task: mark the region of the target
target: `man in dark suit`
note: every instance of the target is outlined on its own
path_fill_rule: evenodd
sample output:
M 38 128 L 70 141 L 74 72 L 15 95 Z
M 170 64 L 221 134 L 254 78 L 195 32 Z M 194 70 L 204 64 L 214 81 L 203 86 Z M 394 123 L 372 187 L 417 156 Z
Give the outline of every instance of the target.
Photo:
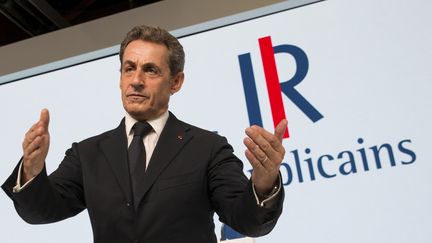
M 242 163 L 233 153 L 232 148 L 223 137 L 180 121 L 168 110 L 169 97 L 179 91 L 183 83 L 184 51 L 177 39 L 163 29 L 144 26 L 132 28 L 122 43 L 120 51 L 121 71 L 120 85 L 122 102 L 127 114 L 118 127 L 112 130 L 72 145 L 57 170 L 48 176 L 45 169 L 45 161 L 49 146 L 49 114 L 46 109 L 42 110 L 40 119 L 27 132 L 23 142 L 23 158 L 2 187 L 12 200 L 20 216 L 27 222 L 36 224 L 54 222 L 76 215 L 84 209 L 88 210 L 94 234 L 94 242 L 149 242 L 153 243 L 172 242 L 186 242 L 190 243 L 217 242 L 214 232 L 213 213 L 217 213 L 222 221 L 247 236 L 260 236 L 270 232 L 281 214 L 284 194 L 280 179 L 279 170 L 285 151 L 281 143 L 286 121 L 281 121 L 273 134 L 257 126 L 247 127 L 244 142 L 247 148 L 245 153 L 254 170 L 250 181 L 244 176 Z M 138 157 L 141 161 L 133 166 L 136 142 L 143 147 Z M 146 135 L 138 136 L 140 123 L 149 128 Z

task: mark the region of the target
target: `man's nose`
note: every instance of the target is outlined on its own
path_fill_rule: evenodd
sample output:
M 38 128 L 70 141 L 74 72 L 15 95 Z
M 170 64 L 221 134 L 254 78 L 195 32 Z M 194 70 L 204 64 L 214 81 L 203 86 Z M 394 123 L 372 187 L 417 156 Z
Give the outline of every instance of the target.
M 131 81 L 131 85 L 136 89 L 139 88 L 143 88 L 145 83 L 145 76 L 143 72 L 141 70 L 137 70 L 134 74 Z

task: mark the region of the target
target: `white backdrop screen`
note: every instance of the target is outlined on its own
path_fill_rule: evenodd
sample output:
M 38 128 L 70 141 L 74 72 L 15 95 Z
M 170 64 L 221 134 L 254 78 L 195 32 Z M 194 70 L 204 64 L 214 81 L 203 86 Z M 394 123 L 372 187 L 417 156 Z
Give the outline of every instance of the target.
M 179 118 L 227 137 L 235 149 L 237 155 L 245 161 L 245 173 L 249 175 L 250 166 L 245 159 L 243 143 L 244 129 L 252 123 L 261 123 L 266 129 L 273 130 L 273 121 L 285 116 L 288 120 L 289 136 L 283 142 L 287 152 L 281 168 L 286 195 L 283 214 L 271 235 L 256 239 L 257 243 L 284 242 L 308 243 L 313 242 L 343 243 L 348 242 L 404 242 L 432 243 L 432 171 L 430 142 L 432 117 L 431 86 L 432 68 L 430 59 L 432 55 L 432 2 L 424 0 L 403 1 L 399 0 L 330 0 L 180 38 L 186 52 L 186 79 L 182 90 L 171 99 L 170 110 Z M 21 142 L 27 129 L 37 119 L 42 108 L 49 108 L 51 115 L 51 146 L 47 161 L 48 172 L 53 171 L 72 142 L 79 141 L 117 126 L 124 114 L 120 99 L 118 56 L 111 56 L 0 86 L 0 108 L 2 115 L 0 130 L 1 151 L 0 178 L 4 182 L 21 156 Z M 0 242 L 92 242 L 92 235 L 87 212 L 55 224 L 34 226 L 24 223 L 17 215 L 10 200 L 3 194 L 0 198 L 1 231 Z

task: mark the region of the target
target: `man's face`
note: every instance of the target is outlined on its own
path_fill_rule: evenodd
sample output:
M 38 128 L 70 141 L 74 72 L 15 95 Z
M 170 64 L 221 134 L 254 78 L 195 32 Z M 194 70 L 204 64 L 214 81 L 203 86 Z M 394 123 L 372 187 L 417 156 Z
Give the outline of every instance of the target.
M 168 49 L 164 45 L 140 40 L 136 40 L 129 43 L 125 49 L 123 56 L 120 81 L 120 86 L 123 106 L 128 113 L 136 119 L 141 121 L 156 118 L 165 112 L 168 108 L 170 95 L 180 90 L 184 77 L 183 71 L 172 76 L 168 64 Z

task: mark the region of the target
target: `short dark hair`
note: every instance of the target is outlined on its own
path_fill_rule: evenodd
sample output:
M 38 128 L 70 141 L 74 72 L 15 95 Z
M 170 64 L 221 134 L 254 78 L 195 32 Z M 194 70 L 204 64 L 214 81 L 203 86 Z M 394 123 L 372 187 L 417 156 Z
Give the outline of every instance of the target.
M 165 45 L 169 52 L 168 63 L 170 70 L 172 76 L 184 70 L 185 54 L 182 46 L 179 42 L 177 38 L 172 35 L 167 31 L 159 27 L 154 27 L 142 25 L 133 28 L 127 33 L 124 39 L 121 44 L 119 56 L 121 65 L 123 61 L 123 57 L 125 49 L 129 43 L 135 40 L 141 40 Z

